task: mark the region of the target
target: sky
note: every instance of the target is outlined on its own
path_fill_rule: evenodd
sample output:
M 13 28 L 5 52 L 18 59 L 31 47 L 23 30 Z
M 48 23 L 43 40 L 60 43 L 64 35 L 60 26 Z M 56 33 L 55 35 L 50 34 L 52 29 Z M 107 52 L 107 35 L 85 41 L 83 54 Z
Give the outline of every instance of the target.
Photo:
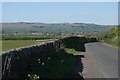
M 120 0 L 0 0 L 3 2 L 118 2 Z
M 69 22 L 72 23 L 92 23 L 104 25 L 109 24 L 109 25 L 114 24 L 118 24 L 118 3 L 116 2 L 3 2 L 2 5 L 2 22 L 36 22 L 59 23 Z

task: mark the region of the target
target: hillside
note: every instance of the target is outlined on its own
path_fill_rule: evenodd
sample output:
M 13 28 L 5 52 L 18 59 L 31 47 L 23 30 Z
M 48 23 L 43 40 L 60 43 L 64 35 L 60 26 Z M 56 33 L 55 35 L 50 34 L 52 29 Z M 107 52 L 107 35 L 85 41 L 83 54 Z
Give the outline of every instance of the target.
M 98 25 L 94 24 L 82 23 L 50 23 L 52 24 L 48 23 L 31 23 L 23 22 L 19 22 L 17 23 L 2 23 L 2 30 L 3 34 L 6 33 L 14 33 L 18 32 L 16 33 L 27 32 L 25 33 L 29 32 L 27 33 L 31 32 L 35 32 L 48 33 L 54 33 L 58 34 L 59 32 L 59 34 L 64 33 L 70 34 L 74 33 L 78 33 L 82 32 L 83 33 L 98 32 L 104 31 L 109 29 L 113 27 L 114 26 L 108 25 Z

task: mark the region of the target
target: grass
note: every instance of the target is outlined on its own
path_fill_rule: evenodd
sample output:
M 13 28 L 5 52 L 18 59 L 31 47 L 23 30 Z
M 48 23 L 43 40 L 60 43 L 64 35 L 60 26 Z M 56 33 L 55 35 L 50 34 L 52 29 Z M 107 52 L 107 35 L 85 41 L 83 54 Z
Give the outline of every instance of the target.
M 4 36 L 3 34 L 2 39 L 3 40 L 39 40 L 52 39 L 56 39 L 56 37 L 52 37 L 44 36 Z
M 3 40 L 2 43 L 2 51 L 7 51 L 11 49 L 22 47 L 31 45 L 39 43 L 39 41 L 31 40 Z
M 116 47 L 120 47 L 120 41 L 119 43 L 120 38 L 116 37 L 117 38 L 106 39 L 105 42 L 106 43 L 109 45 L 115 46 Z
M 6 51 L 16 48 L 28 46 L 33 45 L 38 43 L 48 41 L 46 40 L 2 40 L 2 51 Z
M 76 49 L 68 48 L 63 49 L 69 54 L 79 54 L 81 52 L 74 50 Z
M 116 27 L 109 30 L 104 33 L 104 36 L 102 41 L 103 41 L 109 45 L 117 47 L 120 47 L 120 41 L 119 43 L 120 39 L 120 25 L 116 26 Z

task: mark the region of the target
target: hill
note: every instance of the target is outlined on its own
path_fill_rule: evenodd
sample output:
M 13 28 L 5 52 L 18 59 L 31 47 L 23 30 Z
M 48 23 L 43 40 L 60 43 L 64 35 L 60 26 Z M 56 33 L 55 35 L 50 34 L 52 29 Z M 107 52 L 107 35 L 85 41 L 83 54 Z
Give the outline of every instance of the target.
M 105 31 L 113 27 L 112 25 L 98 25 L 94 24 L 82 23 L 32 23 L 22 22 L 19 22 L 15 23 L 2 23 L 2 31 L 3 35 L 5 33 L 18 33 L 27 32 L 25 33 L 34 32 L 49 33 L 61 34 L 64 33 L 68 34 L 79 33 L 81 33 L 79 32 L 83 33 L 98 32 Z

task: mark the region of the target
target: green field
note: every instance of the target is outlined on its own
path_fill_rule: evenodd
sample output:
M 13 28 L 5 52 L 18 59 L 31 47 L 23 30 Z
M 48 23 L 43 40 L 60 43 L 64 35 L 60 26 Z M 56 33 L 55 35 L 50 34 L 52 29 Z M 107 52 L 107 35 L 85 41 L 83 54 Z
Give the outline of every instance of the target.
M 44 36 L 12 36 L 8 35 L 6 36 L 2 35 L 2 40 L 41 40 L 52 39 L 56 39 L 56 37 L 52 37 Z
M 22 47 L 31 45 L 35 44 L 40 43 L 40 41 L 32 40 L 3 40 L 2 43 L 2 51 L 7 51 L 11 49 Z
M 44 40 L 2 40 L 2 51 L 6 51 L 16 48 L 28 46 L 36 44 L 40 44 L 42 42 L 46 42 L 50 40 L 51 39 L 48 39 Z

